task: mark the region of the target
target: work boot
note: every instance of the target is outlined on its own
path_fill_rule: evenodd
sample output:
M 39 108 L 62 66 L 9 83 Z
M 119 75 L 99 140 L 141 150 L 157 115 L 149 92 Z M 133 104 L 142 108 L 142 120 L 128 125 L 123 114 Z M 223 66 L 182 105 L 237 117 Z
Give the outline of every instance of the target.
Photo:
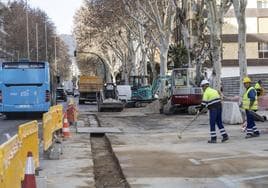
M 255 137 L 254 136 L 254 135 L 250 133 L 251 134 L 247 134 L 245 137 L 246 139 L 251 138 Z
M 216 137 L 215 139 L 213 138 L 210 140 L 208 140 L 208 143 L 217 143 Z
M 253 133 L 254 138 L 255 137 L 259 137 L 260 135 L 260 133 L 261 132 L 257 131 Z
M 221 142 L 225 142 L 225 141 L 229 140 L 229 136 L 226 134 L 227 135 L 223 135 L 223 137 L 221 141 Z

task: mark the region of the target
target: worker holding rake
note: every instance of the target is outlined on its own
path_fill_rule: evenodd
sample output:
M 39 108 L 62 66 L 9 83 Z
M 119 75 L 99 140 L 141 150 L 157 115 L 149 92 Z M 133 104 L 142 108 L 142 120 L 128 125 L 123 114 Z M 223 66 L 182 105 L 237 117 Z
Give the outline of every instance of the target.
M 210 143 L 217 143 L 217 138 L 216 129 L 215 125 L 217 124 L 218 127 L 222 136 L 222 138 L 221 142 L 224 142 L 228 140 L 229 138 L 228 134 L 226 132 L 222 122 L 222 110 L 221 97 L 218 91 L 209 87 L 209 83 L 206 79 L 201 82 L 201 86 L 203 90 L 203 98 L 201 106 L 202 107 L 198 110 L 200 111 L 205 107 L 209 109 L 210 125 L 210 133 L 211 139 L 207 142 Z

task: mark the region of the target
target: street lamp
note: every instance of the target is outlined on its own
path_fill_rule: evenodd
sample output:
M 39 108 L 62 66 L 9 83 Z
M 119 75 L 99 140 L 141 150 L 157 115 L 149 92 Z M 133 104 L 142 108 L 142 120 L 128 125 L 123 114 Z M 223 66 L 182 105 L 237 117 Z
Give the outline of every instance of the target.
M 28 0 L 26 0 L 26 33 L 27 37 L 26 35 L 27 39 L 27 54 L 29 60 L 30 58 L 30 51 L 29 47 L 30 49 L 29 44 L 29 28 L 28 13 Z
M 54 56 L 55 66 L 55 70 L 57 73 L 57 37 L 55 34 L 54 38 L 55 36 L 54 41 Z
M 36 60 L 38 63 L 39 59 L 39 49 L 38 36 L 38 23 L 36 23 Z
M 46 61 L 48 61 L 48 47 L 47 34 L 47 22 L 45 22 L 45 53 Z

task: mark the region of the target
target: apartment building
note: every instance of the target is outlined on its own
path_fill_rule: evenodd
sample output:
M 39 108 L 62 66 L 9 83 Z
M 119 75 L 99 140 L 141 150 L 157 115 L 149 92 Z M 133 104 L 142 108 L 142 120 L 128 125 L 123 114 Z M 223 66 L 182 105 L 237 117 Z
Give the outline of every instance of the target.
M 247 56 L 248 70 L 250 74 L 263 73 L 268 73 L 268 0 L 249 0 L 246 11 L 247 37 L 246 52 Z M 233 8 L 226 14 L 224 21 L 224 25 L 222 29 L 223 37 L 222 35 L 223 45 L 223 62 L 222 60 L 223 68 L 223 76 L 229 76 L 238 75 L 238 29 L 237 22 Z

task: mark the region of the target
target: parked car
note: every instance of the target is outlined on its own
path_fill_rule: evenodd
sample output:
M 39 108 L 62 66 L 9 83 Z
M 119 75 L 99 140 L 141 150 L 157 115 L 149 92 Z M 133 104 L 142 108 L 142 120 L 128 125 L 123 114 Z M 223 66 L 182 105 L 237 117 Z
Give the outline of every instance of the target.
M 65 88 L 57 88 L 56 93 L 56 99 L 57 101 L 62 100 L 66 102 L 67 100 L 67 95 L 64 89 Z

